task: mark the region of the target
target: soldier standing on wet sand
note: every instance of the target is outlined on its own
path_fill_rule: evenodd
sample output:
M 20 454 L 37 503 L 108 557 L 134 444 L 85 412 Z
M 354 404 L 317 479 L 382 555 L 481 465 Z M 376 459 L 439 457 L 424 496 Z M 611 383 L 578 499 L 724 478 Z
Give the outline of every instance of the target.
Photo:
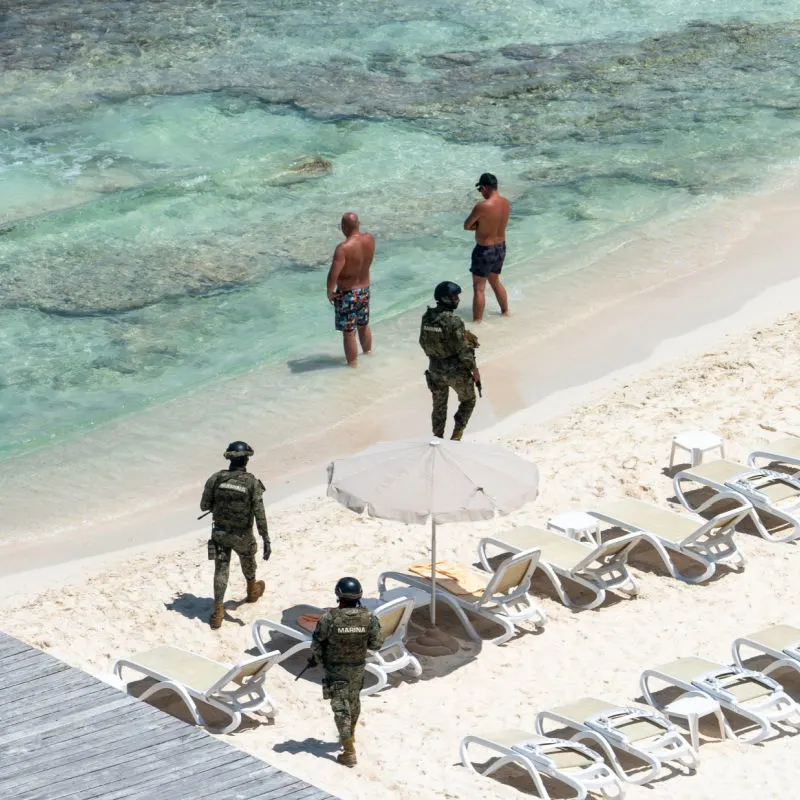
M 213 512 L 212 538 L 209 542 L 209 557 L 215 559 L 214 586 L 214 608 L 210 621 L 210 627 L 215 630 L 221 626 L 225 614 L 223 602 L 229 576 L 231 552 L 237 552 L 247 585 L 246 603 L 256 602 L 263 595 L 265 588 L 264 581 L 256 581 L 256 564 L 257 544 L 252 530 L 254 520 L 263 541 L 263 557 L 266 562 L 272 553 L 262 496 L 265 487 L 255 476 L 246 470 L 248 460 L 254 453 L 253 449 L 244 441 L 235 441 L 229 445 L 223 456 L 231 462 L 229 468 L 215 473 L 206 481 L 200 505 L 201 510 Z
M 438 284 L 433 294 L 437 304 L 435 308 L 428 308 L 422 319 L 419 341 L 420 345 L 429 359 L 429 366 L 425 373 L 426 381 L 432 396 L 432 428 L 434 437 L 444 438 L 449 389 L 453 388 L 457 393 L 459 405 L 454 418 L 454 427 L 451 439 L 460 441 L 476 404 L 475 386 L 480 390 L 480 373 L 477 367 L 474 350 L 478 340 L 466 331 L 463 321 L 453 313 L 459 304 L 461 287 L 450 280 Z
M 368 609 L 361 607 L 362 588 L 359 581 L 352 577 L 343 577 L 336 583 L 335 592 L 339 603 L 338 608 L 325 612 L 318 622 L 312 638 L 312 648 L 313 658 L 324 667 L 323 698 L 329 699 L 344 751 L 337 756 L 337 762 L 352 768 L 357 762 L 354 739 L 357 721 L 360 714 L 360 693 L 364 685 L 365 664 L 368 650 L 377 651 L 383 644 L 383 636 L 378 619 Z

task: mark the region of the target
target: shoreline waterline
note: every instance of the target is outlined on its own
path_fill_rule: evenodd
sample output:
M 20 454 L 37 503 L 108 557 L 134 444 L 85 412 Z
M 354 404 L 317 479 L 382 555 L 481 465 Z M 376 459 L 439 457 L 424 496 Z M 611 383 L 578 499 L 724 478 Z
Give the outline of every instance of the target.
M 800 212 L 800 193 L 795 183 L 769 194 L 725 205 L 717 232 L 740 220 L 746 208 L 750 226 L 713 264 L 620 299 L 610 299 L 570 319 L 566 314 L 548 330 L 520 340 L 491 359 L 492 343 L 523 332 L 527 321 L 521 309 L 509 321 L 493 317 L 479 332 L 484 346 L 479 352 L 486 391 L 468 431 L 469 436 L 487 437 L 529 414 L 556 415 L 585 398 L 618 375 L 638 371 L 662 360 L 700 351 L 720 336 L 754 324 L 766 324 L 800 305 L 800 285 L 795 278 L 793 255 L 800 250 L 800 234 L 794 221 Z M 199 533 L 196 520 L 199 491 L 206 474 L 219 467 L 219 441 L 205 435 L 199 444 L 206 448 L 202 463 L 157 460 L 152 454 L 149 462 L 114 480 L 106 476 L 105 490 L 119 495 L 93 506 L 94 515 L 80 514 L 80 498 L 76 498 L 71 524 L 66 513 L 56 513 L 57 524 L 32 528 L 25 512 L 34 503 L 29 475 L 7 469 L 3 479 L 17 505 L 6 518 L 17 534 L 0 542 L 3 578 L 36 567 L 47 568 L 73 560 Z M 328 461 L 381 439 L 428 435 L 429 396 L 419 375 L 424 367 L 419 355 L 414 363 L 387 352 L 379 339 L 374 363 L 354 371 L 337 371 L 353 393 L 373 387 L 380 359 L 386 358 L 388 370 L 396 366 L 415 379 L 364 407 L 351 411 L 326 428 L 274 447 L 262 443 L 270 440 L 267 428 L 247 430 L 258 451 L 251 468 L 267 483 L 267 503 L 272 507 L 298 492 L 318 489 Z M 114 460 L 115 452 L 102 456 L 83 455 L 83 462 L 71 467 L 77 476 L 85 476 L 90 466 Z M 142 476 L 166 490 L 142 502 L 140 493 Z M 122 514 L 112 506 L 138 496 L 134 514 Z M 569 309 L 570 287 L 561 286 L 561 300 Z M 687 220 L 684 224 L 707 228 L 710 221 Z M 69 466 L 63 460 L 49 475 L 56 476 Z M 130 438 L 124 422 L 117 434 Z M 129 483 L 139 481 L 133 492 Z

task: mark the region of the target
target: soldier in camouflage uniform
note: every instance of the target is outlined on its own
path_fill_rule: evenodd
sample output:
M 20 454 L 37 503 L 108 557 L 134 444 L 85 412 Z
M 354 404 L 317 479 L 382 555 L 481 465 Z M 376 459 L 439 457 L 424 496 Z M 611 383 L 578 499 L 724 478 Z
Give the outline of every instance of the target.
M 480 375 L 476 363 L 474 350 L 476 339 L 469 339 L 463 321 L 453 313 L 459 304 L 461 289 L 457 284 L 447 281 L 438 284 L 433 295 L 437 304 L 435 308 L 428 308 L 422 318 L 419 342 L 429 360 L 429 367 L 425 374 L 427 385 L 432 394 L 432 427 L 434 436 L 442 438 L 445 432 L 449 388 L 454 388 L 459 400 L 459 406 L 454 416 L 454 428 L 451 439 L 460 440 L 476 404 L 475 385 L 480 383 Z
M 355 766 L 357 762 L 354 740 L 356 725 L 360 712 L 360 693 L 363 688 L 367 650 L 378 651 L 383 644 L 383 636 L 378 619 L 365 608 L 361 607 L 362 588 L 358 580 L 350 576 L 339 580 L 335 590 L 339 603 L 338 608 L 327 611 L 320 619 L 313 634 L 311 646 L 313 657 L 324 667 L 323 698 L 329 699 L 343 747 L 343 752 L 336 757 L 338 762 L 349 767 Z
M 228 581 L 232 550 L 237 553 L 244 576 L 247 581 L 247 593 L 246 602 L 255 602 L 264 594 L 265 582 L 256 580 L 256 557 L 258 548 L 253 532 L 254 519 L 263 542 L 264 561 L 268 560 L 272 551 L 262 497 L 265 486 L 257 478 L 246 470 L 248 460 L 255 452 L 246 442 L 237 441 L 230 444 L 223 456 L 231 462 L 229 468 L 215 473 L 206 481 L 200 505 L 201 510 L 213 512 L 213 523 L 210 550 L 214 551 L 215 568 L 214 579 L 214 607 L 209 626 L 215 630 L 221 626 L 224 616 L 224 597 Z

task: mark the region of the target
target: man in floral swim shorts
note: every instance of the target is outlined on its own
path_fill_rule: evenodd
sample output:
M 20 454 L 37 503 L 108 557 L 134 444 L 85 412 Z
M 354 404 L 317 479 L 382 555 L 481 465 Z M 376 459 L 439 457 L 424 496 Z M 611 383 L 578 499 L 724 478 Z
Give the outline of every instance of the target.
M 364 354 L 369 354 L 372 346 L 372 337 L 369 325 L 370 275 L 369 271 L 374 256 L 375 246 L 374 238 L 371 234 L 360 232 L 358 216 L 354 213 L 350 212 L 343 215 L 340 226 L 346 240 L 336 247 L 327 280 L 327 295 L 335 310 L 335 329 L 342 332 L 345 355 L 348 367 L 357 367 L 359 342 Z

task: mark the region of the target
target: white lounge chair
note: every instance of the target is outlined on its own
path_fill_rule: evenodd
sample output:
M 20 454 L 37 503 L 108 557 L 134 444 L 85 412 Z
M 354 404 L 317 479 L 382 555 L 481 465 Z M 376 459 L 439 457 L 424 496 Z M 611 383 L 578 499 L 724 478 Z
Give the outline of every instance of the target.
M 566 728 L 576 732 L 572 740 L 585 738 L 599 745 L 607 760 L 620 778 L 638 784 L 647 783 L 658 778 L 665 762 L 674 762 L 687 769 L 694 771 L 698 762 L 695 752 L 671 721 L 652 709 L 617 705 L 596 698 L 586 697 L 569 704 L 542 711 L 537 715 L 535 723 L 537 733 L 546 736 Z M 642 775 L 636 775 L 633 770 L 625 771 L 615 750 L 622 751 L 645 763 L 649 767 Z M 548 723 L 556 723 L 559 727 L 554 730 Z
M 656 681 L 689 693 L 700 691 L 717 701 L 721 708 L 751 721 L 757 727 L 756 734 L 737 736 L 726 720 L 725 727 L 727 735 L 748 743 L 757 743 L 777 732 L 774 723 L 784 723 L 800 730 L 800 708 L 775 680 L 762 673 L 737 666 L 727 666 L 699 658 L 691 657 L 680 659 L 662 666 L 644 671 L 641 677 L 641 688 L 646 701 L 658 709 L 665 708 L 655 699 L 651 683 Z
M 165 645 L 118 661 L 114 664 L 114 673 L 121 681 L 122 669 L 126 668 L 156 680 L 156 684 L 146 690 L 138 699 L 145 700 L 163 690 L 171 690 L 183 700 L 196 723 L 215 733 L 229 733 L 238 728 L 243 712 L 261 713 L 272 719 L 278 708 L 264 686 L 266 672 L 277 662 L 280 653 L 276 651 L 232 665 L 212 660 L 200 655 L 171 646 Z M 196 701 L 202 702 L 226 714 L 231 719 L 228 724 L 218 729 L 210 727 L 197 708 Z
M 362 690 L 362 695 L 372 695 L 387 686 L 389 673 L 407 669 L 415 678 L 423 673 L 418 659 L 409 652 L 404 644 L 408 623 L 414 607 L 414 599 L 410 597 L 398 597 L 380 605 L 372 612 L 378 617 L 384 636 L 384 643 L 380 651 L 368 654 L 366 670 L 376 678 L 376 682 Z M 264 618 L 256 619 L 252 626 L 253 637 L 258 648 L 262 653 L 268 652 L 263 636 L 266 631 L 271 630 L 292 638 L 298 642 L 278 656 L 280 662 L 311 646 L 313 627 L 303 625 L 304 618 L 311 620 L 322 615 L 326 610 L 312 606 L 296 606 L 283 616 L 280 623 Z
M 732 646 L 733 659 L 738 666 L 743 667 L 742 658 L 742 648 L 749 648 L 761 654 L 770 656 L 775 660 L 761 671 L 768 675 L 787 666 L 800 672 L 800 628 L 789 625 L 776 625 L 736 639 Z
M 597 607 L 604 601 L 607 590 L 618 590 L 631 597 L 636 597 L 640 588 L 628 570 L 627 559 L 630 552 L 637 544 L 640 537 L 634 534 L 596 545 L 585 544 L 549 530 L 526 526 L 508 530 L 495 537 L 483 537 L 478 544 L 478 557 L 484 569 L 491 570 L 488 548 L 496 548 L 503 552 L 517 553 L 529 549 L 538 549 L 540 553 L 537 568 L 544 573 L 553 586 L 562 603 L 570 608 L 589 609 Z M 588 602 L 581 603 L 571 599 L 563 584 L 564 580 L 571 581 L 588 590 L 593 595 Z
M 796 467 L 800 467 L 800 437 L 793 436 L 770 442 L 761 449 L 751 452 L 747 460 L 748 466 L 758 468 L 758 459 L 763 459 L 765 463 L 761 466 L 772 464 L 782 464 Z
M 533 782 L 537 796 L 543 800 L 550 800 L 551 796 L 548 792 L 542 776 L 569 786 L 575 793 L 574 800 L 584 800 L 590 792 L 611 800 L 624 797 L 624 789 L 619 779 L 604 762 L 602 756 L 581 743 L 537 735 L 523 730 L 512 729 L 483 734 L 465 736 L 461 743 L 460 750 L 462 765 L 478 775 L 489 776 L 506 766 L 513 764 L 527 772 Z M 489 762 L 481 767 L 477 766 L 470 753 L 470 746 L 482 747 L 489 751 Z
M 731 495 L 731 499 L 737 503 L 736 508 L 723 510 L 710 520 L 697 516 L 690 516 L 664 509 L 644 501 L 628 498 L 604 504 L 600 509 L 589 512 L 592 516 L 630 532 L 638 533 L 642 539 L 653 547 L 672 577 L 688 583 L 700 583 L 709 579 L 715 572 L 717 564 L 723 563 L 734 569 L 742 570 L 746 559 L 734 540 L 735 526 L 752 511 L 752 506 L 739 496 Z M 671 553 L 679 554 L 700 566 L 702 571 L 699 575 L 689 576 L 681 572 L 675 565 Z
M 702 508 L 695 508 L 687 497 L 683 484 L 696 483 L 712 489 L 716 494 L 713 500 L 729 498 L 732 493 L 748 501 L 754 508 L 749 514 L 761 537 L 773 542 L 785 542 L 798 538 L 800 531 L 800 480 L 787 474 L 765 469 L 753 469 L 743 464 L 725 460 L 718 460 L 679 471 L 673 479 L 676 496 L 687 509 L 694 511 Z M 785 520 L 792 528 L 788 534 L 776 535 L 767 530 L 757 511 Z
M 503 626 L 504 633 L 492 641 L 496 644 L 501 644 L 509 640 L 515 633 L 517 624 L 531 620 L 536 627 L 542 627 L 546 622 L 546 617 L 529 593 L 531 577 L 537 565 L 539 550 L 525 550 L 504 561 L 495 572 L 475 569 L 461 564 L 450 562 L 437 562 L 437 583 L 436 598 L 450 606 L 459 618 L 472 639 L 477 641 L 481 639 L 465 612 L 476 614 Z M 389 571 L 380 574 L 378 582 L 379 593 L 383 595 L 387 590 L 386 583 L 391 580 L 431 595 L 430 565 L 419 565 L 417 574 L 409 572 Z

